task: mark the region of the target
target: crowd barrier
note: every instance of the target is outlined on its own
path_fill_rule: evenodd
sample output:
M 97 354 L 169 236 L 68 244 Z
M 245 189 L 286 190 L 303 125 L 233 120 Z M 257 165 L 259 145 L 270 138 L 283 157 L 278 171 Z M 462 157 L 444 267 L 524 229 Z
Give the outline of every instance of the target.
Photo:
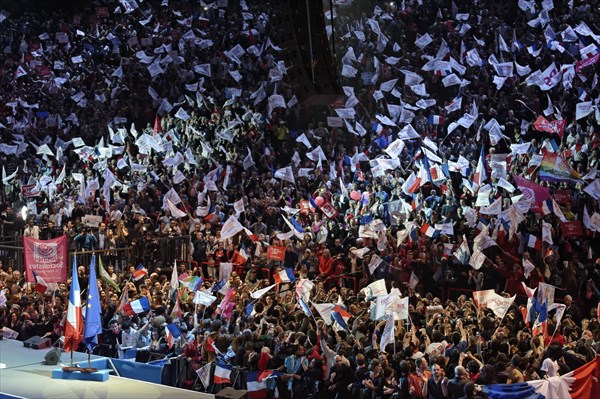
M 153 271 L 157 268 L 165 269 L 173 267 L 175 260 L 179 262 L 188 262 L 192 261 L 191 254 L 192 245 L 191 243 L 192 235 L 178 236 L 155 237 L 150 241 L 141 241 L 132 246 L 132 255 L 135 265 L 143 263 L 149 271 Z
M 101 369 L 112 369 L 117 376 L 153 383 L 162 384 L 162 377 L 164 364 L 151 364 L 113 358 L 101 358 L 90 361 L 90 367 Z M 87 362 L 80 364 L 87 367 Z
M 198 263 L 191 259 L 191 235 L 173 237 L 162 237 L 156 239 L 156 251 L 148 251 L 144 243 L 121 248 L 85 251 L 69 251 L 68 267 L 70 271 L 74 255 L 77 255 L 77 264 L 89 266 L 92 256 L 101 257 L 105 269 L 110 265 L 114 266 L 116 272 L 126 272 L 129 265 L 136 266 L 141 263 L 151 272 L 158 268 L 172 268 L 176 260 L 190 265 Z M 22 243 L 22 237 L 10 236 L 12 237 L 0 237 L 0 260 L 3 266 L 24 272 L 24 249 Z

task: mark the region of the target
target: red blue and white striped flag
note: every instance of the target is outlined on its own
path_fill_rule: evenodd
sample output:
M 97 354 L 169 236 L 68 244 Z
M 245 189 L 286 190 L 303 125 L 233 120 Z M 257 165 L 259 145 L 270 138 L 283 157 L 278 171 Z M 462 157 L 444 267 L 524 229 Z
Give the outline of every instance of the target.
M 150 305 L 149 301 L 147 297 L 143 297 L 139 299 L 123 305 L 123 310 L 128 317 L 132 315 L 141 313 L 150 310 Z

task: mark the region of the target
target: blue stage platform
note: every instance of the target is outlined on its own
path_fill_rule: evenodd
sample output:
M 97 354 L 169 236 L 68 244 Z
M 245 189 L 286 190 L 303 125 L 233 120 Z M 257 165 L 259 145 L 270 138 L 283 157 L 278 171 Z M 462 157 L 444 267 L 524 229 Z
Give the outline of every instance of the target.
M 107 381 L 102 382 L 94 381 L 80 381 L 57 379 L 52 379 L 52 371 L 58 367 L 44 364 L 44 357 L 49 349 L 37 350 L 23 347 L 23 342 L 7 339 L 0 341 L 0 398 L 27 398 L 31 399 L 46 398 L 66 399 L 83 398 L 128 399 L 139 398 L 150 399 L 166 398 L 215 399 L 214 395 L 176 388 L 163 385 L 110 375 Z M 87 354 L 75 352 L 73 361 L 87 367 Z M 106 358 L 95 356 L 90 356 L 94 364 L 101 364 L 107 362 Z M 68 353 L 62 353 L 60 364 L 69 364 L 70 357 Z

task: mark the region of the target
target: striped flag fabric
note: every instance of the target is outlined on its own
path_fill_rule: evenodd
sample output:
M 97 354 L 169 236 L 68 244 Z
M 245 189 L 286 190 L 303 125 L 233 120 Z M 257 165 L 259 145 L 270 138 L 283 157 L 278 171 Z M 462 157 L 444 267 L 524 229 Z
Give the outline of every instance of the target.
M 345 330 L 348 330 L 348 326 L 347 323 L 351 316 L 347 311 L 342 305 L 335 305 L 332 310 L 331 315 L 332 319 L 341 327 Z
M 444 124 L 445 119 L 444 118 L 443 116 L 437 115 L 430 115 L 428 118 L 428 123 L 434 125 L 439 125 Z
M 225 279 L 221 279 L 219 282 L 212 287 L 212 291 L 215 292 L 213 291 L 219 292 L 222 288 L 226 286 L 227 281 Z
M 139 299 L 123 305 L 123 310 L 126 316 L 130 316 L 136 314 L 142 313 L 146 311 L 150 310 L 150 305 L 149 301 L 147 297 L 143 297 Z
M 203 279 L 198 276 L 192 275 L 187 275 L 183 278 L 183 274 L 180 278 L 179 282 L 191 292 L 194 292 L 198 290 L 203 283 Z
M 428 237 L 433 239 L 437 238 L 440 234 L 440 230 L 438 230 L 426 223 L 423 223 L 422 227 L 421 228 L 421 232 L 427 236 Z
M 216 384 L 221 384 L 232 383 L 230 378 L 233 366 L 222 363 L 216 363 L 216 365 L 213 379 Z
M 473 180 L 477 185 L 481 186 L 484 181 L 488 179 L 487 172 L 487 163 L 485 157 L 485 146 L 482 145 L 478 162 L 475 172 Z
M 294 274 L 291 268 L 286 268 L 274 274 L 273 278 L 274 278 L 276 284 L 287 283 L 292 283 L 296 281 L 295 275 Z
M 239 250 L 235 250 L 234 253 L 233 259 L 233 263 L 245 264 L 247 261 L 249 257 L 249 255 L 247 251 L 246 245 L 242 243 L 242 244 Z
M 488 397 L 492 398 L 509 397 L 513 399 L 523 399 L 535 397 L 541 399 L 561 398 L 562 399 L 589 399 L 600 396 L 600 389 L 596 381 L 600 371 L 600 357 L 596 357 L 595 359 L 572 371 L 566 374 L 546 379 L 536 380 L 531 380 L 523 383 L 503 384 L 493 384 L 483 387 L 483 391 Z
M 248 399 L 263 399 L 267 397 L 268 389 L 267 384 L 267 380 L 263 379 L 259 382 L 260 371 L 250 371 L 246 373 L 247 393 Z
M 537 249 L 535 250 L 541 251 L 542 247 L 542 241 L 534 235 L 526 233 L 524 233 L 523 238 L 524 242 L 527 247 Z
M 144 278 L 148 275 L 148 270 L 140 263 L 135 270 L 133 274 L 133 277 L 134 281 L 137 281 Z
M 36 270 L 32 270 L 33 275 L 35 283 L 36 283 L 34 287 L 33 286 L 34 291 L 39 292 L 37 293 L 44 294 L 48 289 L 48 284 L 34 271 Z
M 304 312 L 306 316 L 311 317 L 314 315 L 312 313 L 305 301 L 301 298 L 299 298 L 299 304 L 302 311 Z
M 245 311 L 246 317 L 248 318 L 252 316 L 257 313 L 254 310 L 254 303 L 252 302 L 246 306 Z
M 81 293 L 78 279 L 76 255 L 74 257 L 72 272 L 72 281 L 67 312 L 67 317 L 65 331 L 64 351 L 68 352 L 76 350 L 83 339 L 83 332 L 84 326 L 83 321 L 81 299 Z
M 181 336 L 181 332 L 176 324 L 172 323 L 171 323 L 166 326 L 165 330 L 167 335 L 167 341 L 169 349 L 172 348 L 174 341 Z

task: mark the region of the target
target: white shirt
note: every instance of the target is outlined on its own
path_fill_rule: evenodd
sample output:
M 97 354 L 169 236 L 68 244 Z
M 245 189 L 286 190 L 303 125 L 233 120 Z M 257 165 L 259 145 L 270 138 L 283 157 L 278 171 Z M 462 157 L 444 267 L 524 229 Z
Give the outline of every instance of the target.
M 125 331 L 122 331 L 122 346 L 125 347 L 137 347 L 137 343 L 138 337 L 137 330 L 130 328 L 129 333 Z
M 39 239 L 39 227 L 34 225 L 35 226 L 25 228 L 24 232 L 24 236 L 29 238 L 38 239 Z
M 540 370 L 545 372 L 546 373 L 548 377 L 552 377 L 560 375 L 558 373 L 559 369 L 558 362 L 554 361 L 550 358 L 546 358 L 543 362 L 541 366 Z

